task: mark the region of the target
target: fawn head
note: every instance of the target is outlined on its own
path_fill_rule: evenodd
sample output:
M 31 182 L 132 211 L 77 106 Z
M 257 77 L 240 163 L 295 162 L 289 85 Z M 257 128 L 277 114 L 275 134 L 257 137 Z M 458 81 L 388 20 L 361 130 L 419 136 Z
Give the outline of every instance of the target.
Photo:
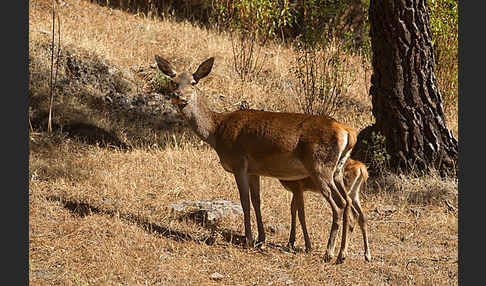
M 214 61 L 214 57 L 209 58 L 200 64 L 197 70 L 193 73 L 185 72 L 177 73 L 170 63 L 165 59 L 155 54 L 155 59 L 159 69 L 171 79 L 169 83 L 169 96 L 173 104 L 175 104 L 181 112 L 187 105 L 196 100 L 196 88 L 194 87 L 199 81 L 201 79 L 207 76 L 211 71 Z

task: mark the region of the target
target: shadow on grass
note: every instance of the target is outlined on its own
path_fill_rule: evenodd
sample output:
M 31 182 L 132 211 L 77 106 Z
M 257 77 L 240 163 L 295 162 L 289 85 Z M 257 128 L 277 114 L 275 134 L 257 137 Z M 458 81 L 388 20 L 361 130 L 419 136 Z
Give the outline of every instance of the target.
M 100 57 L 80 48 L 69 46 L 63 46 L 58 60 L 60 72 L 55 88 L 55 97 L 52 118 L 52 130 L 66 133 L 67 137 L 79 140 L 87 144 L 105 147 L 113 146 L 123 149 L 130 149 L 130 147 L 150 146 L 155 145 L 164 147 L 171 143 L 175 137 L 180 138 L 185 137 L 186 129 L 182 119 L 173 108 L 169 100 L 163 98 L 159 93 L 147 92 L 132 92 L 137 89 L 137 84 L 127 79 L 119 72 L 109 71 L 118 69 Z M 49 81 L 50 69 L 44 63 L 40 57 L 50 50 L 47 42 L 34 43 L 29 59 L 30 64 L 29 69 L 29 118 L 32 130 L 38 133 L 46 132 L 49 115 L 49 100 L 50 94 Z M 192 140 L 196 136 L 190 136 Z
M 60 202 L 64 207 L 73 213 L 73 215 L 83 218 L 92 214 L 99 214 L 113 216 L 117 216 L 124 221 L 134 223 L 151 234 L 155 233 L 178 242 L 192 241 L 198 243 L 205 244 L 210 246 L 215 244 L 217 235 L 221 236 L 225 242 L 229 243 L 236 246 L 244 246 L 246 241 L 245 236 L 240 234 L 233 230 L 227 229 L 220 229 L 216 226 L 211 224 L 205 224 L 198 214 L 192 214 L 184 217 L 188 218 L 203 227 L 211 230 L 211 235 L 201 236 L 196 237 L 187 232 L 173 230 L 166 226 L 151 222 L 145 217 L 129 213 L 119 213 L 117 210 L 103 209 L 85 202 L 79 202 L 61 197 L 57 196 L 49 196 L 45 198 L 50 201 Z M 277 243 L 265 242 L 267 248 L 275 249 L 284 252 L 289 252 L 286 246 Z M 304 253 L 303 249 L 297 248 L 292 253 Z
M 142 13 L 146 15 L 153 15 L 162 18 L 166 16 L 172 16 L 173 19 L 179 22 L 188 21 L 195 25 L 204 26 L 209 26 L 209 17 L 213 8 L 212 5 L 204 5 L 203 1 L 183 1 L 177 0 L 155 1 L 138 0 L 132 1 L 116 1 L 94 0 L 90 1 L 102 6 L 107 6 L 114 9 L 117 9 L 134 14 Z
M 225 230 L 217 229 L 211 226 L 212 227 L 207 227 L 212 230 L 213 235 L 200 237 L 194 237 L 189 233 L 170 229 L 169 227 L 151 222 L 145 217 L 129 213 L 120 213 L 116 210 L 104 209 L 92 205 L 85 202 L 79 202 L 61 197 L 57 196 L 49 196 L 45 198 L 50 201 L 54 201 L 62 203 L 64 208 L 65 208 L 72 212 L 73 214 L 82 218 L 92 214 L 99 214 L 113 216 L 118 216 L 121 220 L 134 223 L 149 233 L 155 233 L 179 242 L 192 241 L 199 243 L 203 243 L 207 245 L 214 245 L 216 238 L 214 234 L 219 233 L 225 241 L 234 245 L 244 245 L 245 237 L 231 230 Z

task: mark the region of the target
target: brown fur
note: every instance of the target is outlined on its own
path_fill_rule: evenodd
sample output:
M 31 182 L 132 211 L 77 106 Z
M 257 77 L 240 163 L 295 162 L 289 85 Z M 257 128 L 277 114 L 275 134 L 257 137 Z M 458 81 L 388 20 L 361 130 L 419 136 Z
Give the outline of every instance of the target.
M 368 178 L 367 168 L 362 162 L 349 158 L 346 162 L 344 168 L 344 180 L 346 188 L 352 200 L 352 213 L 350 225 L 350 231 L 352 231 L 357 218 L 362 233 L 363 239 L 365 260 L 370 262 L 371 258 L 368 239 L 367 222 L 367 218 L 362 209 L 359 198 L 360 187 L 365 184 Z M 311 251 L 311 245 L 306 226 L 304 207 L 303 192 L 306 191 L 319 192 L 319 190 L 309 178 L 295 181 L 280 181 L 283 186 L 293 194 L 291 205 L 291 228 L 288 245 L 288 249 L 293 249 L 295 240 L 296 217 L 296 213 L 298 213 L 305 241 L 306 251 Z
M 168 61 L 156 56 L 159 69 L 173 80 L 170 96 L 180 112 L 184 116 L 198 136 L 209 144 L 217 153 L 224 169 L 234 174 L 238 188 L 244 215 L 246 246 L 253 246 L 253 240 L 250 221 L 250 198 L 254 208 L 257 221 L 258 233 L 257 245 L 264 245 L 265 237 L 260 208 L 260 189 L 259 176 L 267 176 L 289 181 L 301 180 L 309 178 L 329 203 L 333 212 L 333 220 L 325 260 L 330 260 L 334 255 L 334 246 L 340 220 L 343 216 L 343 230 L 341 247 L 337 262 L 343 262 L 347 254 L 347 240 L 351 209 L 351 200 L 344 186 L 342 171 L 345 162 L 356 142 L 356 132 L 351 128 L 329 117 L 292 113 L 258 111 L 254 110 L 243 110 L 226 113 L 215 113 L 208 108 L 200 92 L 194 85 L 211 71 L 214 57 L 204 61 L 192 75 L 188 72 L 177 74 Z

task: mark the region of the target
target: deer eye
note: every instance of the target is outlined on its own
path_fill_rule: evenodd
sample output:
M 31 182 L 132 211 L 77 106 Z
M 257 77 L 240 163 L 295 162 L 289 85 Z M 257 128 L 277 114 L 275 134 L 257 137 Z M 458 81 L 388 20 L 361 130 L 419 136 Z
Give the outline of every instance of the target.
M 175 82 L 171 80 L 168 83 L 167 87 L 169 92 L 173 92 L 174 91 L 178 88 L 178 84 Z

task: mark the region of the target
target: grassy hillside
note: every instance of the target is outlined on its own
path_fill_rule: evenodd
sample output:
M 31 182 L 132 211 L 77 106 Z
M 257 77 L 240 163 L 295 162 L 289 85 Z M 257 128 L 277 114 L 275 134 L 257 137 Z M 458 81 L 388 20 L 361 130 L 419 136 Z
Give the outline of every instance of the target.
M 322 262 L 331 222 L 331 213 L 323 198 L 315 194 L 305 194 L 307 225 L 314 250 L 310 253 L 289 253 L 284 250 L 290 228 L 290 195 L 273 178 L 262 178 L 262 209 L 268 245 L 265 251 L 243 249 L 238 239 L 244 232 L 243 219 L 225 221 L 214 227 L 207 227 L 196 220 L 175 218 L 166 208 L 169 204 L 185 200 L 231 200 L 240 202 L 233 176 L 223 170 L 214 151 L 188 131 L 167 100 L 157 92 L 154 53 L 171 60 L 178 70 L 193 70 L 210 55 L 216 58 L 212 73 L 198 84 L 207 96 L 209 105 L 217 111 L 234 111 L 242 100 L 248 101 L 251 108 L 278 111 L 299 111 L 294 91 L 295 75 L 292 71 L 297 57 L 293 49 L 272 42 L 262 49 L 270 55 L 262 71 L 251 81 L 241 81 L 233 68 L 232 44 L 230 35 L 196 27 L 190 23 L 150 18 L 92 4 L 88 1 L 73 0 L 59 8 L 61 23 L 61 46 L 53 113 L 54 133 L 46 133 L 48 106 L 51 46 L 51 0 L 34 0 L 29 2 L 29 88 L 31 125 L 29 167 L 29 276 L 31 285 L 368 285 L 457 285 L 457 233 L 457 180 L 431 175 L 419 178 L 388 175 L 371 178 L 362 196 L 362 205 L 368 216 L 372 262 L 364 262 L 361 235 L 358 228 L 351 236 L 349 259 L 342 265 Z M 371 100 L 368 94 L 371 67 L 357 55 L 348 54 L 349 66 L 342 74 L 349 86 L 334 117 L 359 130 L 373 123 Z M 447 126 L 458 136 L 457 114 L 447 114 Z M 296 246 L 304 248 L 303 237 L 298 227 Z M 211 277 L 215 272 L 223 275 L 220 280 Z

